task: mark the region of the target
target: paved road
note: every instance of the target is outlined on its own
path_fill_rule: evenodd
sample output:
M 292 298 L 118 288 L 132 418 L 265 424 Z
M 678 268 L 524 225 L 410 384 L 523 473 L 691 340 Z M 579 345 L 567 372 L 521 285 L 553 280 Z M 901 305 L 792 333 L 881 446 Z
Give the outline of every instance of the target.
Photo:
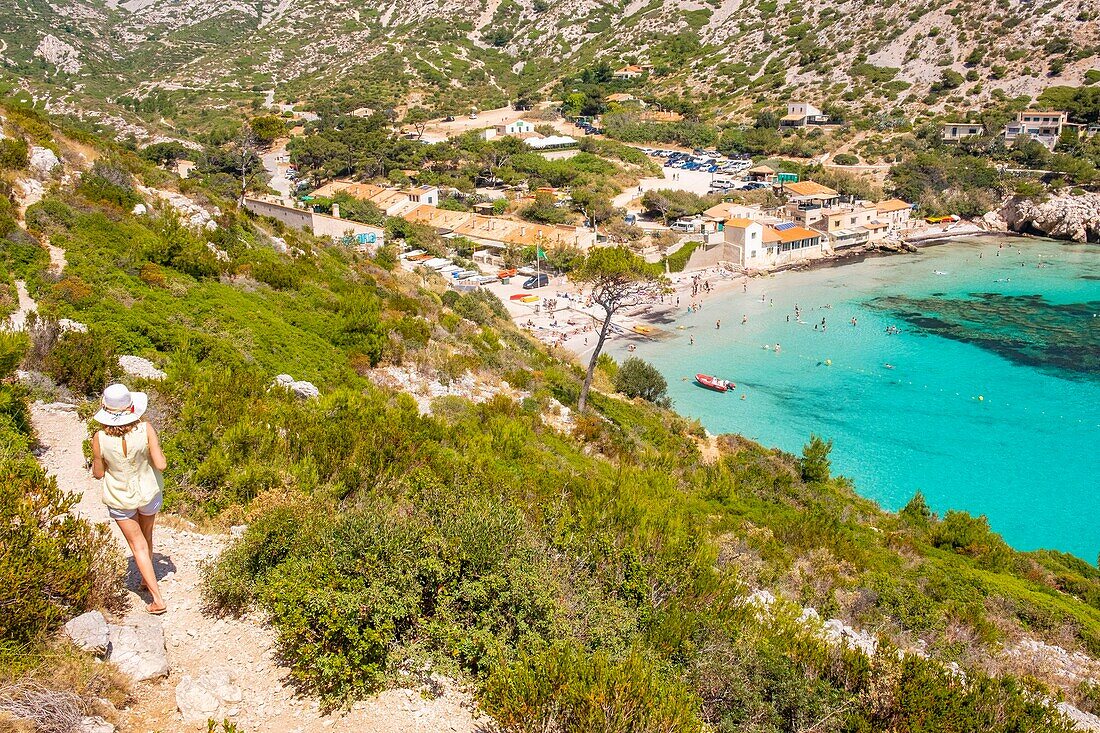
M 262 156 L 263 166 L 271 177 L 270 186 L 277 191 L 284 197 L 290 197 L 293 183 L 284 176 L 288 168 L 288 164 L 284 162 L 286 158 L 286 141 L 282 141 L 269 152 Z

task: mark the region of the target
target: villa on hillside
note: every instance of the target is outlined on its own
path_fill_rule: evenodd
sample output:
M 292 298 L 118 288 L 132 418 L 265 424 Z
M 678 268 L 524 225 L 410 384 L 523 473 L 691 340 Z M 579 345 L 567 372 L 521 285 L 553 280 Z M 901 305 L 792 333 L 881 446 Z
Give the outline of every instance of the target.
M 387 216 L 399 216 L 423 204 L 431 206 L 438 205 L 440 198 L 438 187 L 430 186 L 420 186 L 410 189 L 400 189 L 344 180 L 335 180 L 313 191 L 313 197 L 331 198 L 338 193 L 345 193 L 355 198 L 373 203 Z
M 816 107 L 810 104 L 802 102 L 790 102 L 787 107 L 787 114 L 780 119 L 780 127 L 803 127 L 809 125 L 823 125 L 829 123 L 829 117 Z
M 1064 128 L 1079 128 L 1080 126 L 1069 122 L 1066 112 L 1031 110 L 1025 110 L 1017 114 L 1017 119 L 1006 126 L 1003 135 L 1006 145 L 1011 145 L 1019 138 L 1025 136 L 1042 144 L 1050 150 L 1054 149 Z
M 613 78 L 620 80 L 636 79 L 644 74 L 646 70 L 642 66 L 636 65 L 627 65 L 613 72 Z
M 942 125 L 941 138 L 944 142 L 951 143 L 957 143 L 965 138 L 970 137 L 983 135 L 985 131 L 984 125 L 978 123 L 956 122 L 949 122 Z

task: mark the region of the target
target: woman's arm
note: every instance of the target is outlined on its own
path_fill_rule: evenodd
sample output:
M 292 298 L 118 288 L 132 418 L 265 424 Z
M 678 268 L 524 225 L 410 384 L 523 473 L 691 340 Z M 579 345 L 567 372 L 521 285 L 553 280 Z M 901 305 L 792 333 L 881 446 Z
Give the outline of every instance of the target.
M 161 471 L 165 470 L 167 463 L 159 441 L 159 437 L 152 425 L 147 425 L 149 457 L 152 464 L 157 470 Z
M 99 433 L 97 431 L 92 439 L 92 472 L 95 479 L 102 479 L 105 474 L 105 463 L 103 459 L 98 437 Z

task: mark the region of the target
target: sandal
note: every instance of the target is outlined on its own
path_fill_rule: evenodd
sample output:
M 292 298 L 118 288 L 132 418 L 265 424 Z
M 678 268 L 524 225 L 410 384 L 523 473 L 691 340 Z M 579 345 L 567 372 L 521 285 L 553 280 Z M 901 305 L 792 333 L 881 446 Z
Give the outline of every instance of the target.
M 147 604 L 147 612 L 151 615 L 163 615 L 167 610 L 167 605 L 162 603 L 160 607 L 157 607 L 155 603 Z

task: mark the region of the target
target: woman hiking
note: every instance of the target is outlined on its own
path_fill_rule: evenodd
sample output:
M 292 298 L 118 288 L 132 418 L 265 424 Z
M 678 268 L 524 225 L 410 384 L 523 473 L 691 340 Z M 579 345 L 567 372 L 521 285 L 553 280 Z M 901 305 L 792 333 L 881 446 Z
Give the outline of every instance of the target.
M 142 392 L 131 392 L 123 384 L 112 384 L 105 389 L 99 410 L 93 418 L 103 426 L 92 438 L 92 469 L 94 477 L 103 480 L 103 500 L 126 539 L 143 580 L 143 586 L 153 598 L 146 608 L 150 614 L 161 615 L 167 610 L 156 579 L 152 556 L 154 522 L 162 503 L 163 480 L 161 473 L 167 465 L 156 430 L 142 418 L 148 406 L 148 396 Z

